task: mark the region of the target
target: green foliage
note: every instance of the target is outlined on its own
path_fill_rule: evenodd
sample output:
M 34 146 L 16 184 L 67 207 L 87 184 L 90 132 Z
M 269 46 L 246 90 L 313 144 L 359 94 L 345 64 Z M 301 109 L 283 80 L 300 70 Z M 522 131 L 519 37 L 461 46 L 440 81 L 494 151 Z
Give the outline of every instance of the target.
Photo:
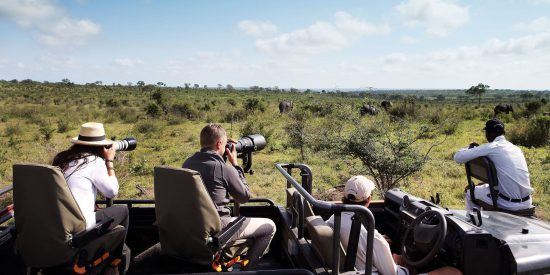
M 309 134 L 307 127 L 307 123 L 308 117 L 307 113 L 298 111 L 290 114 L 290 120 L 285 127 L 289 139 L 289 143 L 292 148 L 296 148 L 300 150 L 301 161 L 306 161 L 306 150 Z
M 537 117 L 530 119 L 526 120 L 516 124 L 514 128 L 508 133 L 508 137 L 512 143 L 529 147 L 542 147 L 550 144 L 550 117 L 544 116 L 542 117 Z
M 351 132 L 332 143 L 340 146 L 335 146 L 335 153 L 344 158 L 351 158 L 360 161 L 364 168 L 362 172 L 373 177 L 380 191 L 383 193 L 397 186 L 407 177 L 421 170 L 427 161 L 431 146 L 426 153 L 421 154 L 418 146 L 413 145 L 423 133 L 429 130 L 425 128 L 420 128 L 420 133 L 416 133 L 404 122 L 399 122 L 393 127 L 386 122 L 380 121 L 375 123 L 367 125 L 357 125 Z
M 65 119 L 59 119 L 57 122 L 57 132 L 60 133 L 64 133 L 68 131 L 69 129 L 69 122 Z
M 54 128 L 47 124 L 43 124 L 39 129 L 39 133 L 40 133 L 42 138 L 47 141 L 50 141 L 55 130 Z
M 266 110 L 265 103 L 261 100 L 257 98 L 249 98 L 244 102 L 244 106 L 245 110 L 250 111 L 255 111 L 257 110 L 263 112 Z
M 529 117 L 534 115 L 540 110 L 543 105 L 544 104 L 540 101 L 532 101 L 525 103 L 525 113 L 526 117 Z
M 135 124 L 134 128 L 135 132 L 141 133 L 145 134 L 152 133 L 156 132 L 161 128 L 159 124 L 152 120 L 142 120 Z
M 161 108 L 155 103 L 151 103 L 147 105 L 146 110 L 146 114 L 152 117 L 157 117 L 159 116 L 161 112 Z
M 198 117 L 199 116 L 199 112 L 188 103 L 184 103 L 177 103 L 172 105 L 170 109 L 170 113 L 177 116 L 182 117 L 184 117 L 188 119 L 194 119 Z
M 486 91 L 491 86 L 480 83 L 479 84 L 475 86 L 471 86 L 467 91 L 466 89 L 466 94 L 467 94 L 479 97 L 478 98 L 478 106 L 480 106 L 481 98 L 481 97 Z

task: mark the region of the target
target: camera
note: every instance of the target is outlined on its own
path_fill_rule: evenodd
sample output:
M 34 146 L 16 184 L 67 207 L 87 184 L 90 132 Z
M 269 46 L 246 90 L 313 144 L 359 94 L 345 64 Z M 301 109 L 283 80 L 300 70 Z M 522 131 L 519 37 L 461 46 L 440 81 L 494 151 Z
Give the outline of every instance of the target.
M 137 141 L 135 138 L 131 137 L 128 137 L 121 140 L 114 140 L 113 143 L 114 149 L 117 151 L 133 151 L 137 146 Z
M 230 151 L 232 150 L 234 145 L 237 152 L 237 153 L 241 153 L 259 151 L 265 148 L 266 142 L 265 137 L 259 134 L 255 134 L 251 135 L 245 136 L 239 139 L 236 143 L 228 142 L 226 146 Z
M 237 153 L 237 157 L 243 159 L 243 169 L 245 173 L 253 174 L 255 172 L 251 169 L 252 165 L 252 152 L 259 151 L 265 148 L 266 144 L 266 138 L 260 134 L 254 134 L 246 136 L 240 138 L 236 143 L 230 142 L 227 143 L 226 148 L 232 151 L 234 146 Z M 223 158 L 226 158 L 225 154 Z

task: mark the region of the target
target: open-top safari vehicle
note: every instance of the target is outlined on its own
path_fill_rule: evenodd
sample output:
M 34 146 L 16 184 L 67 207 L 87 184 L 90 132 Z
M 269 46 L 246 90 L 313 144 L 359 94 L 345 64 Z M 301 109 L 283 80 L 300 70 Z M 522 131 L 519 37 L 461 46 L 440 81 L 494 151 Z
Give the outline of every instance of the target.
M 418 198 L 397 189 L 386 192 L 383 201 L 372 202 L 369 208 L 317 200 L 312 195 L 313 173 L 306 164 L 275 164 L 287 183 L 285 206 L 278 206 L 267 198 L 257 198 L 244 205 L 235 205 L 233 215 L 240 217 L 266 217 L 275 221 L 278 229 L 268 252 L 254 271 L 238 271 L 241 264 L 230 264 L 241 261 L 236 256 L 243 252 L 241 244 L 230 240 L 243 219 L 239 218 L 222 230 L 213 204 L 206 192 L 199 174 L 190 170 L 156 166 L 154 177 L 155 200 L 114 200 L 113 204 L 125 204 L 129 207 L 130 223 L 125 242 L 131 250 L 132 259 L 126 259 L 120 249 L 120 228 L 107 230 L 107 220 L 88 230 L 81 229 L 83 221 L 58 169 L 50 166 L 38 165 L 14 165 L 14 188 L 15 222 L 9 223 L 14 213 L 11 208 L 1 212 L 3 225 L 0 235 L 0 274 L 36 273 L 57 274 L 62 272 L 75 273 L 92 273 L 111 265 L 130 274 L 211 272 L 215 269 L 245 274 L 319 274 L 358 273 L 354 269 L 357 245 L 349 245 L 345 251 L 338 239 L 340 214 L 344 210 L 356 213 L 348 244 L 358 244 L 360 222 L 368 231 L 365 273 L 371 273 L 374 228 L 393 239 L 392 250 L 403 255 L 405 260 L 420 273 L 442 266 L 455 266 L 465 274 L 542 274 L 550 272 L 550 225 L 532 217 L 524 217 L 503 212 L 489 211 L 470 213 L 460 210 L 450 210 L 438 205 L 438 201 Z M 486 179 L 491 171 L 486 162 L 474 162 L 468 170 L 468 177 Z M 323 221 L 335 214 L 335 229 L 330 227 Z M 12 188 L 5 188 L 2 193 L 10 192 Z

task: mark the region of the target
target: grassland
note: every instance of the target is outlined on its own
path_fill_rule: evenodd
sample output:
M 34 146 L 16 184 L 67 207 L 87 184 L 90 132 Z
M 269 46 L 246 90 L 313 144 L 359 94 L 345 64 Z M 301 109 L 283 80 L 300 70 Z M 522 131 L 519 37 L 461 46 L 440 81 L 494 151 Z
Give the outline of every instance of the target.
M 17 84 L 2 82 L 0 86 L 0 188 L 12 183 L 11 165 L 22 162 L 49 163 L 57 152 L 70 146 L 69 139 L 77 135 L 80 124 L 87 121 L 103 122 L 110 138 L 136 137 L 139 141 L 138 150 L 119 153 L 115 164 L 121 188 L 119 198 L 153 198 L 153 167 L 159 165 L 180 167 L 184 160 L 199 148 L 198 135 L 201 128 L 208 122 L 221 122 L 232 137 L 237 138 L 244 134 L 261 133 L 267 137 L 268 147 L 254 155 L 254 173 L 247 178 L 254 196 L 268 197 L 282 204 L 285 182 L 273 166 L 278 162 L 304 162 L 310 165 L 314 173 L 314 195 L 318 195 L 335 186 L 342 184 L 353 174 L 358 172 L 356 163 L 344 160 L 325 151 L 313 151 L 314 146 L 306 146 L 306 159 L 302 160 L 298 149 L 291 146 L 286 128 L 292 121 L 291 115 L 279 114 L 277 105 L 282 100 L 294 100 L 294 112 L 306 112 L 308 116 L 305 132 L 310 136 L 321 135 L 327 125 L 343 125 L 345 129 L 351 129 L 353 121 L 369 124 L 379 120 L 393 121 L 390 114 L 381 111 L 377 116 L 359 117 L 359 107 L 366 102 L 379 102 L 383 96 L 378 95 L 331 93 L 302 93 L 200 89 L 145 87 L 45 84 Z M 401 188 L 417 196 L 426 198 L 437 193 L 442 194 L 442 205 L 452 208 L 460 208 L 464 206 L 463 189 L 466 183 L 464 167 L 454 162 L 451 157 L 455 151 L 473 141 L 485 142 L 481 129 L 485 121 L 493 115 L 492 109 L 497 102 L 515 102 L 515 113 L 502 116 L 507 128 L 519 135 L 526 124 L 549 110 L 549 105 L 542 106 L 531 118 L 525 118 L 524 101 L 541 99 L 515 96 L 510 91 L 506 97 L 484 98 L 482 106 L 477 108 L 477 100 L 444 100 L 427 97 L 418 100 L 401 115 L 413 127 L 432 126 L 440 129 L 419 140 L 419 147 L 422 151 L 434 142 L 438 144 L 431 152 L 430 159 L 421 171 L 409 177 L 402 183 Z M 544 219 L 550 219 L 550 149 L 546 140 L 546 145 L 535 147 L 521 147 L 526 157 L 531 175 L 532 184 L 535 189 L 534 204 L 538 206 L 537 214 Z M 407 100 L 394 97 L 394 108 L 406 108 Z M 12 199 L 5 195 L 0 205 L 7 205 Z M 538 96 L 548 99 L 549 93 Z

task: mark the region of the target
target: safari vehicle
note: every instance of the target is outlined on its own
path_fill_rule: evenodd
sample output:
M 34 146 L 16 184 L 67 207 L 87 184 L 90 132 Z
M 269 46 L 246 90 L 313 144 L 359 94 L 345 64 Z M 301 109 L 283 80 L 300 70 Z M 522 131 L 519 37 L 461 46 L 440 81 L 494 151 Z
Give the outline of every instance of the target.
M 340 212 L 347 211 L 356 213 L 349 244 L 357 243 L 360 222 L 368 231 L 365 273 L 371 274 L 373 237 L 374 228 L 393 239 L 392 250 L 403 255 L 407 262 L 421 273 L 443 266 L 455 266 L 465 274 L 542 274 L 550 272 L 550 225 L 532 217 L 523 217 L 502 212 L 486 211 L 469 214 L 461 210 L 450 210 L 438 205 L 436 200 L 428 201 L 396 189 L 386 192 L 384 200 L 371 203 L 369 208 L 317 200 L 312 196 L 313 174 L 310 168 L 303 164 L 276 164 L 276 168 L 286 181 L 286 205 L 280 207 L 268 198 L 256 198 L 243 205 L 234 204 L 234 217 L 265 217 L 274 220 L 277 226 L 277 232 L 270 246 L 269 252 L 254 271 L 241 272 L 236 264 L 230 268 L 236 274 L 359 274 L 354 269 L 357 246 L 351 245 L 344 251 L 338 239 Z M 239 245 L 228 241 L 243 219 L 238 218 L 221 232 L 215 209 L 197 173 L 190 170 L 156 166 L 154 177 L 156 203 L 152 200 L 116 200 L 111 203 L 128 205 L 130 215 L 130 224 L 126 242 L 132 253 L 128 274 L 190 273 L 213 272 L 212 261 L 216 256 L 232 254 L 225 259 L 234 259 L 237 250 L 229 251 Z M 1 228 L 0 243 L 1 273 L 11 274 L 24 273 L 57 273 L 61 270 L 76 272 L 70 258 L 62 265 L 54 268 L 46 266 L 25 267 L 26 261 L 17 238 L 21 238 L 17 218 L 14 224 L 9 222 L 13 211 L 5 210 L 1 221 L 9 223 Z M 54 250 L 36 240 L 24 240 L 25 244 L 47 255 Z M 14 173 L 16 218 L 19 212 L 19 192 L 21 178 Z M 43 169 L 54 176 L 56 168 L 30 165 L 30 173 Z M 100 222 L 91 238 L 100 238 L 107 233 Z M 335 228 L 328 227 L 324 220 L 335 214 Z M 49 223 L 39 229 L 49 233 Z M 48 181 L 43 173 L 36 181 Z M 93 264 L 89 264 L 84 272 L 92 272 Z M 2 193 L 10 192 L 12 188 L 5 188 Z M 122 263 L 118 267 L 122 271 L 126 265 Z M 60 217 L 47 217 L 43 219 L 60 219 Z M 16 245 L 19 252 L 14 254 Z

